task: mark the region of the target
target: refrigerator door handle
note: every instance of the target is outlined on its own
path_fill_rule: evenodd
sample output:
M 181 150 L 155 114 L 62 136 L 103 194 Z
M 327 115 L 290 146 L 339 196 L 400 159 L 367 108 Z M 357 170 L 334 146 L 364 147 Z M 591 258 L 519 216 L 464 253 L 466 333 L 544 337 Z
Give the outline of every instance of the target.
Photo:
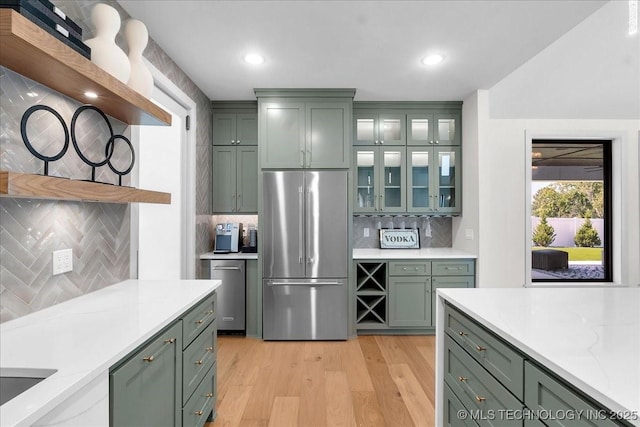
M 303 264 L 303 244 L 304 244 L 303 240 L 304 236 L 303 235 L 304 231 L 303 226 L 304 228 L 304 189 L 301 185 L 298 189 L 298 201 L 299 207 L 298 211 L 299 219 L 298 242 L 299 258 L 299 264 Z
M 307 263 L 312 265 L 313 261 L 311 245 L 312 243 L 311 241 L 314 236 L 311 229 L 312 225 L 312 219 L 313 212 L 311 204 L 311 200 L 313 195 L 313 190 L 310 186 L 305 193 L 305 204 L 306 202 L 305 210 L 306 238 L 306 242 L 305 253 L 307 257 Z M 309 271 L 306 272 L 309 274 Z
M 274 286 L 287 286 L 291 285 L 296 286 L 306 286 L 310 287 L 323 286 L 340 286 L 344 282 L 335 280 L 337 281 L 322 281 L 314 282 L 302 281 L 298 282 L 292 281 L 271 281 L 267 282 L 267 286 L 273 287 Z
M 242 271 L 242 267 L 238 266 L 214 266 L 210 268 L 213 270 L 231 270 Z

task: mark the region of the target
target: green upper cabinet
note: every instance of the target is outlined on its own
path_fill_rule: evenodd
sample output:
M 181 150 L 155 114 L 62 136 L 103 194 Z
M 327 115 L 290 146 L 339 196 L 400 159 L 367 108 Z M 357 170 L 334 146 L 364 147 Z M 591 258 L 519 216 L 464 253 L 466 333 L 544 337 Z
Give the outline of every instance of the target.
M 359 110 L 354 112 L 354 134 L 353 145 L 406 145 L 406 116 L 404 113 L 386 112 L 382 112 L 374 110 Z
M 295 169 L 306 168 L 349 168 L 351 147 L 351 109 L 354 90 L 329 89 L 325 90 L 301 90 L 255 89 L 259 102 L 259 139 L 261 168 Z
M 258 153 L 257 146 L 213 146 L 213 213 L 257 213 L 258 209 Z
M 359 147 L 354 150 L 355 175 L 355 197 L 354 212 L 363 213 L 393 213 L 406 211 L 406 182 L 405 165 L 406 147 L 381 147 Z
M 461 195 L 460 190 L 461 186 L 460 167 L 460 148 L 451 146 L 425 147 L 408 147 L 407 152 L 407 212 L 430 214 L 456 214 L 461 213 Z
M 219 113 L 214 111 L 213 116 L 213 145 L 258 145 L 258 128 L 257 113 L 231 113 L 223 112 Z
M 422 110 L 420 111 L 414 111 L 407 114 L 407 145 L 455 145 L 459 146 L 461 143 L 461 113 L 458 111 Z

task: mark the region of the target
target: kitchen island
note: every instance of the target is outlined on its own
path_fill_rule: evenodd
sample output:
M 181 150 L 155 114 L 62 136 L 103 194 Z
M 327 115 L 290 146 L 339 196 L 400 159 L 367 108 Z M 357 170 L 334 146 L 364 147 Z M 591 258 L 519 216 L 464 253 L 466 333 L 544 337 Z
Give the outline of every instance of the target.
M 211 295 L 221 283 L 215 280 L 176 280 L 148 281 L 128 280 L 4 323 L 0 325 L 0 361 L 3 368 L 44 369 L 57 370 L 52 375 L 4 404 L 0 409 L 0 426 L 46 425 L 64 418 L 75 425 L 95 425 L 109 426 L 109 379 L 110 369 L 137 348 L 173 322 L 199 302 Z
M 460 422 L 459 411 L 467 418 L 478 408 L 477 416 L 540 416 L 544 424 L 531 420 L 532 425 L 560 425 L 545 417 L 570 416 L 583 419 L 578 425 L 640 425 L 640 288 L 519 288 L 509 289 L 484 288 L 480 289 L 438 289 L 436 333 L 437 337 L 436 370 L 436 425 L 445 425 L 444 418 L 448 416 L 450 421 Z M 494 392 L 496 388 L 507 389 L 497 398 L 516 403 L 515 412 L 489 413 L 490 398 L 484 391 Z M 571 409 L 561 405 L 546 409 L 544 399 L 577 405 Z M 482 377 L 494 384 L 471 397 L 472 389 L 483 390 Z M 514 420 L 502 419 L 503 423 L 509 425 L 523 425 Z M 467 369 L 471 374 L 454 374 L 455 369 Z M 613 415 L 616 420 L 604 419 L 603 415 Z

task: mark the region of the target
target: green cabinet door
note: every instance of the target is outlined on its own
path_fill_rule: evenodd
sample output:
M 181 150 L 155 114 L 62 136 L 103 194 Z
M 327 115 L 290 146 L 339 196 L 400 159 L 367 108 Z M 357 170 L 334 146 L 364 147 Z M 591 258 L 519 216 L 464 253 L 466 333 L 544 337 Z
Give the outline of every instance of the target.
M 354 182 L 356 199 L 354 205 L 354 212 L 361 213 L 370 212 L 389 213 L 402 212 L 406 211 L 406 177 L 405 168 L 406 147 L 381 147 L 359 147 L 354 150 L 355 176 Z
M 475 285 L 475 280 L 474 276 L 446 276 L 444 277 L 432 277 L 432 292 L 433 290 L 431 305 L 431 309 L 432 315 L 431 324 L 435 326 L 435 315 L 436 293 L 437 288 L 473 288 Z
M 237 152 L 236 147 L 228 146 L 214 146 L 213 149 L 212 180 L 213 178 L 212 187 L 213 191 L 212 198 L 213 212 L 234 212 L 236 208 L 236 184 Z
M 407 276 L 396 276 L 394 277 L 389 277 L 389 296 L 388 325 L 395 327 L 422 327 L 431 325 L 432 312 L 431 297 L 431 277 Z
M 257 213 L 258 209 L 258 151 L 257 146 L 238 146 L 236 156 L 237 163 L 236 168 L 236 212 L 245 213 Z
M 213 145 L 234 145 L 236 140 L 236 114 L 232 113 L 217 113 L 213 112 Z
M 354 111 L 354 132 L 353 145 L 406 145 L 406 116 L 404 113 L 384 112 L 373 110 L 362 110 L 358 111 Z
M 257 113 L 238 113 L 236 116 L 236 145 L 247 145 L 258 146 L 258 126 Z
M 181 426 L 182 354 L 182 323 L 178 321 L 158 336 L 122 364 L 110 372 L 110 427 L 144 427 Z
M 450 145 L 461 146 L 461 112 L 457 112 L 438 112 L 434 113 L 434 125 L 433 133 L 434 143 L 437 145 Z
M 261 168 L 304 168 L 306 150 L 305 143 L 305 104 L 298 102 L 267 102 L 260 105 L 260 113 L 259 130 L 261 149 Z
M 350 111 L 348 103 L 306 103 L 306 134 L 305 157 L 305 168 L 348 168 L 350 164 L 350 142 L 349 138 L 350 128 Z
M 451 146 L 440 146 L 434 148 L 432 157 L 431 176 L 431 190 L 433 195 L 432 206 L 433 210 L 437 213 L 456 214 L 461 213 L 462 209 L 461 184 L 461 163 L 460 148 Z

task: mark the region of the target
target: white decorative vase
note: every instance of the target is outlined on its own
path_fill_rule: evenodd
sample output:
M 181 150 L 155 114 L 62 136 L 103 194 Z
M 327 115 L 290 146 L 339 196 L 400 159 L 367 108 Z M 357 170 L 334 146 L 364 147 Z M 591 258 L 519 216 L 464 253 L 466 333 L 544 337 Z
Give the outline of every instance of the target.
M 117 11 L 112 7 L 98 2 L 92 9 L 91 19 L 95 29 L 95 37 L 83 42 L 91 48 L 91 61 L 104 70 L 126 84 L 129 79 L 131 67 L 127 56 L 123 50 L 115 44 L 115 38 L 120 28 L 121 20 Z
M 128 57 L 131 68 L 131 72 L 127 85 L 149 99 L 151 95 L 154 85 L 153 76 L 143 60 L 142 54 L 148 43 L 148 32 L 146 27 L 140 20 L 130 19 L 126 24 L 124 33 L 129 49 L 129 53 Z

